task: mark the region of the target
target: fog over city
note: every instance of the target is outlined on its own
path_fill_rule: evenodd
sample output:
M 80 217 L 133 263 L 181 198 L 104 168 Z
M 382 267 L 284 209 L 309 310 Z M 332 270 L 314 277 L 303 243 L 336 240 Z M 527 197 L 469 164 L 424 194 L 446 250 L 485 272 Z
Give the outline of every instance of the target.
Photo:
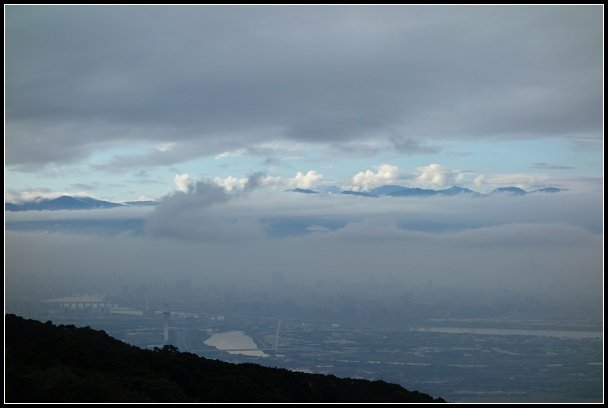
M 391 279 L 407 285 L 425 285 L 430 282 L 460 290 L 513 291 L 555 300 L 561 298 L 602 301 L 602 253 L 601 196 L 563 192 L 558 197 L 547 193 L 525 196 L 399 198 L 395 197 L 368 198 L 339 195 L 250 192 L 231 196 L 219 187 L 199 182 L 185 192 L 178 191 L 162 199 L 156 208 L 123 208 L 77 211 L 20 212 L 7 214 L 7 224 L 19 229 L 33 222 L 43 231 L 7 231 L 6 267 L 8 290 L 34 277 L 44 286 L 53 286 L 45 280 L 78 274 L 81 290 L 94 292 L 110 283 L 116 285 L 149 281 L 168 282 L 185 278 L 199 284 L 230 282 L 237 286 L 263 288 L 274 273 L 282 273 L 288 282 L 312 284 L 320 279 L 335 290 L 354 282 Z M 7 290 L 7 296 L 18 292 Z

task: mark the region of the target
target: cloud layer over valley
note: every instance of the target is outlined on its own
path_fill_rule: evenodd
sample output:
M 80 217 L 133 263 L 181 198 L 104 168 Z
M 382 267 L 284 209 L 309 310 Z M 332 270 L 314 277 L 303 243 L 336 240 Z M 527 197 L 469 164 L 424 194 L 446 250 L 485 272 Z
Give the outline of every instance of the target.
M 98 284 L 117 274 L 124 281 L 186 278 L 198 282 L 231 282 L 245 287 L 262 285 L 272 273 L 283 273 L 287 279 L 308 284 L 321 280 L 340 282 L 364 282 L 369 279 L 395 279 L 415 286 L 430 282 L 464 289 L 468 287 L 493 291 L 506 290 L 546 297 L 601 297 L 602 265 L 601 249 L 603 237 L 601 200 L 594 196 L 565 192 L 554 194 L 540 193 L 523 196 L 495 195 L 482 198 L 462 196 L 448 197 L 382 197 L 375 199 L 348 195 L 308 194 L 254 190 L 248 193 L 230 194 L 212 184 L 199 182 L 190 186 L 187 192 L 178 191 L 166 197 L 154 208 L 117 208 L 104 210 L 7 213 L 7 247 L 7 284 L 19 286 L 21 276 L 44 274 L 49 268 L 60 274 L 77 273 Z M 140 220 L 136 224 L 125 220 Z

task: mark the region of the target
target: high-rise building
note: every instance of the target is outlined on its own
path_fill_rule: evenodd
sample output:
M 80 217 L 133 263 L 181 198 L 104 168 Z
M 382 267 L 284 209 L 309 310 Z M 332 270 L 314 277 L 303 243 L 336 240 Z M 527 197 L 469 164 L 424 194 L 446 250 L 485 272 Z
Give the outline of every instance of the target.
M 163 322 L 163 336 L 164 344 L 169 344 L 169 322 L 171 315 L 170 313 L 168 304 L 164 303 Z

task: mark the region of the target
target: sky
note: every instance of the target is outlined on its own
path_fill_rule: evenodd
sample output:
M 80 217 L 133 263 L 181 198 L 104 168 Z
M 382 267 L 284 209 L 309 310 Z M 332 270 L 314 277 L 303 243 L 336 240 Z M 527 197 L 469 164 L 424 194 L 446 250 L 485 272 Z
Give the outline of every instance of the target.
M 115 201 L 155 199 L 157 207 L 94 210 L 5 212 L 5 295 L 19 297 L 36 287 L 47 288 L 60 281 L 73 291 L 104 292 L 112 285 L 183 278 L 197 283 L 224 282 L 264 286 L 275 272 L 304 287 L 323 280 L 336 290 L 356 281 L 364 285 L 371 279 L 426 287 L 429 281 L 457 288 L 529 294 L 556 301 L 592 302 L 600 312 L 603 296 L 603 6 L 5 6 L 5 203 L 72 193 Z M 528 191 L 556 186 L 564 191 L 513 196 L 366 197 L 331 193 L 341 190 L 367 191 L 386 184 L 441 189 L 456 185 L 485 193 L 499 187 L 516 186 Z M 296 188 L 316 190 L 319 195 L 284 191 Z
M 11 201 L 69 193 L 116 201 L 159 198 L 200 181 L 219 185 L 231 192 L 242 191 L 251 176 L 263 174 L 263 187 L 278 190 L 295 187 L 322 190 L 328 186 L 363 191 L 385 184 L 438 188 L 457 185 L 483 192 L 508 185 L 529 189 L 551 186 L 580 191 L 603 191 L 603 8 L 599 6 L 83 6 L 5 6 L 5 196 Z

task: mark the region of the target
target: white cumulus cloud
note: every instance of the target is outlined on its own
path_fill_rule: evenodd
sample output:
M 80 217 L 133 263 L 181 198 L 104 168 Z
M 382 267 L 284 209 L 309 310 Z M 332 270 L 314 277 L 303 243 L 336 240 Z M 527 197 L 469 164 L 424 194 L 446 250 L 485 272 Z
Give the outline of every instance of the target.
M 214 184 L 222 187 L 228 192 L 237 191 L 243 189 L 247 183 L 248 179 L 246 178 L 237 178 L 230 176 L 224 178 L 216 177 L 212 180 Z
M 190 178 L 189 174 L 185 173 L 181 174 L 177 174 L 174 178 L 174 183 L 177 189 L 178 190 L 184 192 L 188 192 L 190 180 Z
M 483 176 L 477 174 L 477 173 L 469 171 L 453 170 L 439 164 L 433 163 L 426 166 L 419 167 L 417 170 L 417 174 L 415 177 L 415 183 L 422 186 L 439 187 L 443 187 L 460 184 L 468 184 L 473 182 L 478 186 L 483 180 Z
M 447 168 L 438 164 L 429 164 L 428 166 L 418 167 L 419 174 L 416 178 L 416 183 L 423 185 L 428 185 L 437 186 L 441 187 L 446 185 L 453 177 L 453 172 Z
M 307 172 L 297 172 L 294 177 L 286 177 L 274 175 L 259 173 L 247 178 L 238 178 L 231 176 L 224 178 L 216 177 L 211 180 L 213 183 L 224 188 L 228 192 L 232 192 L 262 188 L 276 189 L 295 188 L 293 187 L 308 189 L 315 188 L 324 178 L 322 174 L 314 170 L 310 170 Z
M 321 174 L 313 170 L 309 170 L 307 173 L 297 172 L 296 176 L 288 181 L 289 183 L 299 188 L 310 189 L 315 187 L 323 178 Z
M 400 169 L 396 166 L 388 164 L 383 164 L 375 167 L 375 170 L 369 170 L 355 174 L 352 178 L 352 185 L 348 186 L 344 188 L 355 190 L 366 190 L 386 184 L 394 184 L 399 182 L 403 175 Z

